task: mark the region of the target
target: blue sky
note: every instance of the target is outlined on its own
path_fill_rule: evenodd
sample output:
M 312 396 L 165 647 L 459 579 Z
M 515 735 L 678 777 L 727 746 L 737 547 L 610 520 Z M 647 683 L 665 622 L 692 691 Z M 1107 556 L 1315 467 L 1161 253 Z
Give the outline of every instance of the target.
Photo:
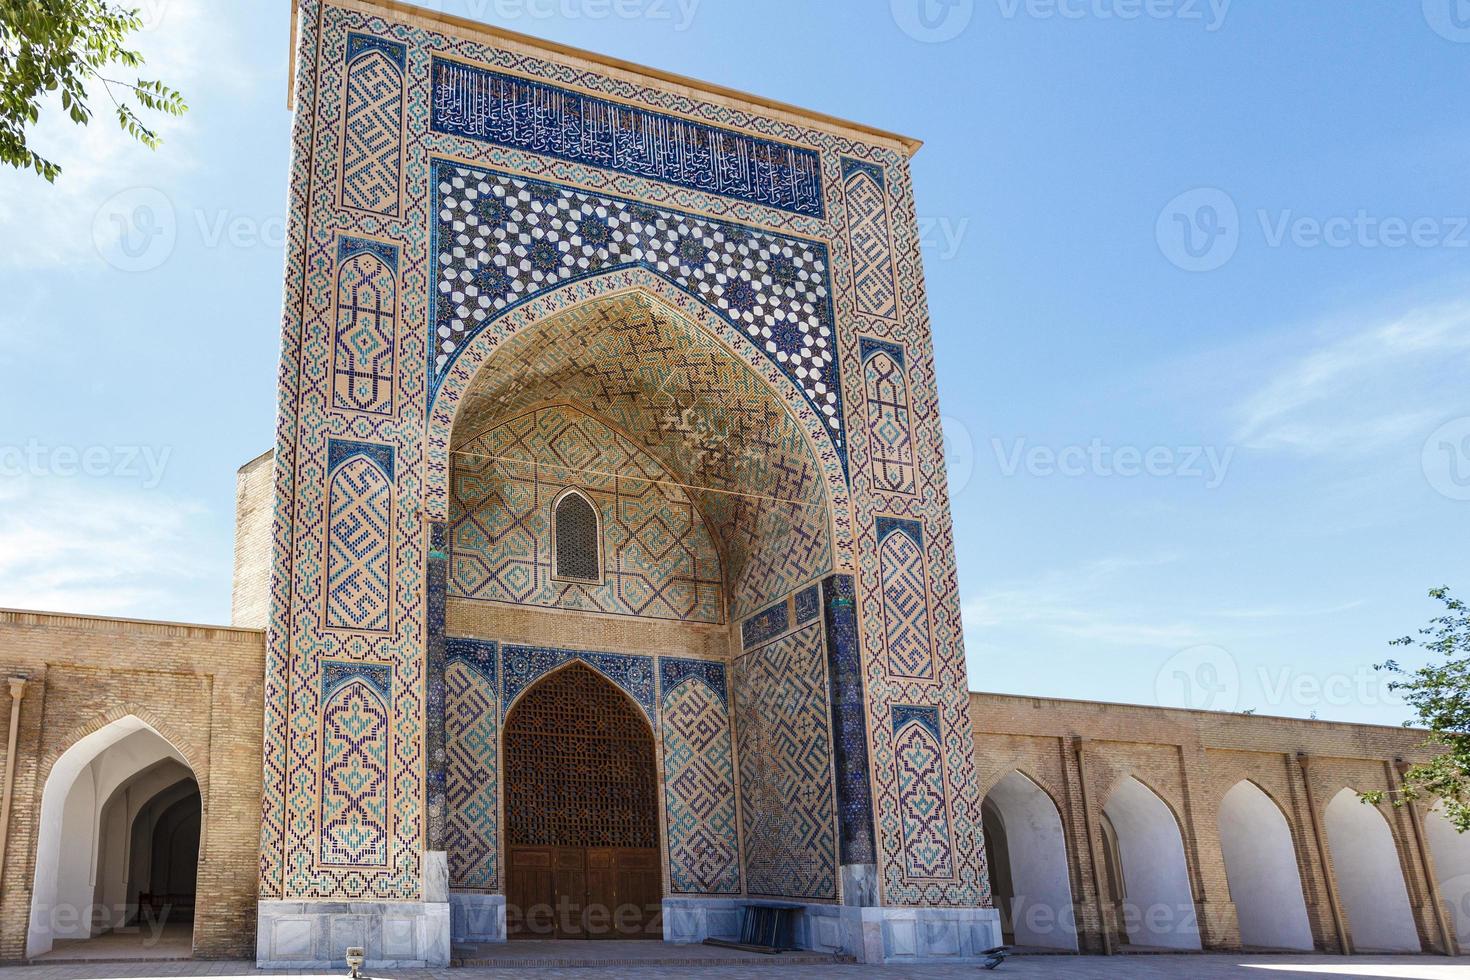
M 924 18 L 912 0 L 440 0 L 440 9 L 914 135 L 927 141 L 914 164 L 947 432 L 971 682 L 976 689 L 1396 723 L 1406 715 L 1370 667 L 1435 611 L 1424 593 L 1440 583 L 1470 591 L 1465 559 L 1470 470 L 1470 203 L 1470 124 L 1454 109 L 1470 75 L 1470 13 L 1456 0 L 1236 0 L 930 0 Z M 289 117 L 285 108 L 288 2 L 141 0 L 150 26 L 139 44 L 193 105 L 156 154 L 128 144 L 103 118 L 87 130 L 45 126 L 37 142 L 68 168 L 56 189 L 26 174 L 0 173 L 0 515 L 0 605 L 212 622 L 228 621 L 234 469 L 272 444 Z M 172 245 L 136 253 L 110 220 L 150 206 Z

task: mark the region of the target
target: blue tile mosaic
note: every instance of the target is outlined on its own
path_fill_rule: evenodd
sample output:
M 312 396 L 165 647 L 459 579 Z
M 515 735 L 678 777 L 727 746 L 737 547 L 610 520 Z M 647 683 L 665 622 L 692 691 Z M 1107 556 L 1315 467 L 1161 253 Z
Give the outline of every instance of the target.
M 820 156 L 815 150 L 775 142 L 663 113 L 651 111 L 463 63 L 437 58 L 433 59 L 431 129 L 439 132 L 664 182 L 818 218 L 824 217 Z
M 857 626 L 854 578 L 846 575 L 834 575 L 823 582 L 827 650 L 834 735 L 834 762 L 836 771 L 841 857 L 842 865 L 876 863 L 867 731 L 867 711 Z
M 742 644 L 744 649 L 749 650 L 779 636 L 791 628 L 787 601 L 783 601 L 746 620 L 741 626 Z
M 622 689 L 641 706 L 652 725 L 657 729 L 657 716 L 654 687 L 654 658 L 640 655 L 626 655 L 511 645 L 504 645 L 501 650 L 502 656 L 503 682 L 501 705 L 502 719 L 508 714 L 516 698 L 547 673 L 570 662 L 579 661 L 596 670 Z
M 383 698 L 385 704 L 392 704 L 391 689 L 392 669 L 389 665 L 339 661 L 323 661 L 321 667 L 322 697 L 324 701 L 334 692 L 345 684 L 360 679 L 364 681 Z
M 728 321 L 801 390 L 832 434 L 845 468 L 846 452 L 828 248 L 823 243 L 451 161 L 435 160 L 433 166 L 436 220 L 433 226 L 434 279 L 438 298 L 430 338 L 430 405 L 452 364 L 472 338 L 510 310 L 551 289 L 614 270 L 638 267 L 651 271 L 691 294 Z
M 719 662 L 667 657 L 660 657 L 659 661 L 660 679 L 660 687 L 664 697 L 682 682 L 691 678 L 702 680 L 718 697 L 722 705 L 728 705 L 728 697 L 725 665 Z
M 363 456 L 376 465 L 391 483 L 394 477 L 394 449 L 390 446 L 335 439 L 328 439 L 328 474 L 334 473 L 339 466 L 357 456 Z
M 797 593 L 794 600 L 797 625 L 803 625 L 816 619 L 821 613 L 821 603 L 818 586 L 815 584 Z
M 942 741 L 938 711 L 936 707 L 926 707 L 903 705 L 893 705 L 892 710 L 892 726 L 895 734 L 911 722 L 917 722 L 932 734 L 937 742 Z
M 881 544 L 892 532 L 897 531 L 907 536 L 919 548 L 923 549 L 923 532 L 922 525 L 917 521 L 885 516 L 878 516 L 875 521 L 877 539 Z

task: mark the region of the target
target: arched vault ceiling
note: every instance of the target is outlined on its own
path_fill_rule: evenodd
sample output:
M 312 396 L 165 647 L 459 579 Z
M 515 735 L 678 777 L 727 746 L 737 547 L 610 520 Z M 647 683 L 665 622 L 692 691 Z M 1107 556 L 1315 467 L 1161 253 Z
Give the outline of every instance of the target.
M 506 341 L 475 378 L 461 403 L 451 445 L 456 452 L 497 422 L 553 400 L 575 403 L 621 428 L 689 487 L 723 552 L 732 615 L 740 616 L 831 569 L 830 521 L 820 468 L 802 430 L 766 382 L 718 341 L 688 320 L 636 293 L 625 293 L 574 308 L 548 319 Z

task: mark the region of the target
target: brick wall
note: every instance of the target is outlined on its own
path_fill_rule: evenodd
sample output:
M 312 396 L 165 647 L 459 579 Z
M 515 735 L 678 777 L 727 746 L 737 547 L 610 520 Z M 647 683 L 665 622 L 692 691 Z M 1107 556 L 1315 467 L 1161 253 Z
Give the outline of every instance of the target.
M 204 958 L 253 956 L 259 851 L 264 639 L 258 631 L 0 610 L 0 677 L 25 676 L 14 778 L 14 795 L 0 896 L 0 959 L 12 961 L 23 958 L 30 906 L 42 788 L 56 759 L 82 737 L 130 714 L 140 718 L 168 740 L 191 765 L 201 790 L 203 814 L 195 932 L 195 954 Z M 0 687 L 0 709 L 8 721 L 9 701 Z
M 1012 771 L 1020 771 L 1053 798 L 1062 818 L 1080 945 L 1086 951 L 1104 950 L 1103 910 L 1099 904 L 1103 842 L 1099 816 L 1115 786 L 1131 775 L 1147 785 L 1172 809 L 1180 822 L 1203 945 L 1216 949 L 1240 948 L 1241 939 L 1227 881 L 1219 833 L 1219 806 L 1226 793 L 1243 779 L 1253 782 L 1280 806 L 1291 830 L 1314 942 L 1319 950 L 1338 951 L 1342 938 L 1333 906 L 1343 907 L 1320 837 L 1325 807 L 1343 790 L 1393 790 L 1396 786 L 1395 760 L 1421 758 L 1424 733 L 1397 728 L 976 693 L 970 696 L 975 730 L 978 787 L 983 794 Z M 1425 951 L 1443 951 L 1447 943 L 1434 903 L 1432 857 L 1423 853 L 1413 810 L 1379 807 L 1392 830 L 1421 942 Z
M 274 451 L 264 454 L 241 467 L 236 477 L 236 524 L 231 623 L 235 627 L 264 630 L 269 614 L 269 589 L 271 568 L 274 491 Z

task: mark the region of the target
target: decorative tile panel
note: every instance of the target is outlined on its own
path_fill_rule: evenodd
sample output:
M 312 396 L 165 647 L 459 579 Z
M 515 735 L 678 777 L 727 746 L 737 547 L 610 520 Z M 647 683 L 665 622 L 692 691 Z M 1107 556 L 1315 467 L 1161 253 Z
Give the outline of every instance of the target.
M 502 718 L 511 710 L 518 696 L 546 674 L 569 663 L 578 662 L 585 663 L 623 690 L 641 707 L 651 724 L 657 729 L 657 715 L 654 692 L 654 657 L 530 647 L 509 644 L 502 646 L 503 681 L 502 686 Z
M 744 649 L 749 650 L 766 642 L 790 629 L 790 615 L 788 601 L 784 600 L 745 621 L 741 627 L 742 642 Z
M 843 865 L 876 863 L 866 717 L 867 701 L 865 696 L 856 619 L 855 583 L 851 576 L 837 575 L 824 580 L 826 641 L 833 721 L 835 765 L 841 838 L 841 861 Z
M 732 758 L 732 741 L 722 663 L 662 658 L 660 662 L 666 820 L 670 886 L 674 894 L 719 895 L 740 894 L 741 885 L 735 775 Z
M 364 34 L 349 37 L 345 111 L 343 119 L 341 201 L 343 207 L 384 215 L 396 215 L 400 212 L 403 176 L 404 86 L 405 46 Z
M 438 304 L 434 327 L 434 390 L 461 349 L 490 322 L 539 293 L 588 276 L 630 266 L 647 268 L 707 303 L 785 372 L 799 387 L 829 427 L 840 449 L 844 446 L 840 376 L 835 357 L 828 250 L 820 243 L 536 179 L 441 160 L 434 162 L 436 224 L 434 228 Z
M 326 624 L 331 628 L 386 632 L 391 627 L 392 529 L 393 512 L 392 465 L 391 449 L 385 458 L 384 447 L 334 440 L 328 502 Z
M 875 487 L 880 490 L 906 494 L 915 493 L 915 456 L 912 429 L 912 411 L 908 384 L 904 369 L 905 357 L 901 346 L 864 338 L 861 343 L 871 465 Z
M 847 209 L 847 229 L 851 252 L 854 295 L 859 311 L 890 320 L 898 317 L 898 291 L 891 224 L 886 193 L 886 183 L 882 168 L 844 157 L 843 162 L 844 192 Z
M 373 868 L 387 866 L 389 834 L 389 747 L 391 670 L 387 667 L 328 662 L 323 665 L 323 699 L 321 713 L 323 762 L 319 801 L 321 864 L 328 866 Z
M 494 643 L 450 637 L 446 642 L 448 665 L 445 672 L 447 765 L 446 770 L 447 834 L 446 846 L 452 887 L 487 891 L 498 888 L 499 806 L 497 647 Z
M 953 877 L 953 842 L 950 827 L 944 753 L 938 709 L 926 707 L 894 706 L 893 711 L 893 728 L 904 845 L 905 874 L 909 879 L 949 879 Z
M 398 248 L 377 242 L 344 236 L 339 242 L 337 284 L 337 327 L 333 353 L 333 408 L 387 416 L 393 414 L 397 339 L 397 284 Z
M 821 626 L 816 623 L 739 658 L 733 668 L 747 890 L 750 895 L 804 899 L 836 899 L 838 856 L 832 762 L 831 730 Z
M 450 592 L 460 597 L 535 606 L 687 622 L 723 623 L 723 577 L 719 552 L 698 508 L 673 475 L 631 440 L 573 406 L 559 404 L 512 417 L 458 447 L 452 475 Z M 598 507 L 604 572 L 600 582 L 557 579 L 553 562 L 551 519 L 553 505 L 567 489 L 575 489 Z
M 659 113 L 476 66 L 434 58 L 431 126 L 434 131 L 531 151 L 540 155 L 648 178 L 820 218 L 824 215 L 819 155 L 812 149 L 781 144 L 663 113 Z
M 889 672 L 894 677 L 932 679 L 934 669 L 928 597 L 927 567 L 922 544 L 922 530 L 916 522 L 890 521 L 887 535 L 880 538 L 880 573 L 882 585 L 882 607 Z

